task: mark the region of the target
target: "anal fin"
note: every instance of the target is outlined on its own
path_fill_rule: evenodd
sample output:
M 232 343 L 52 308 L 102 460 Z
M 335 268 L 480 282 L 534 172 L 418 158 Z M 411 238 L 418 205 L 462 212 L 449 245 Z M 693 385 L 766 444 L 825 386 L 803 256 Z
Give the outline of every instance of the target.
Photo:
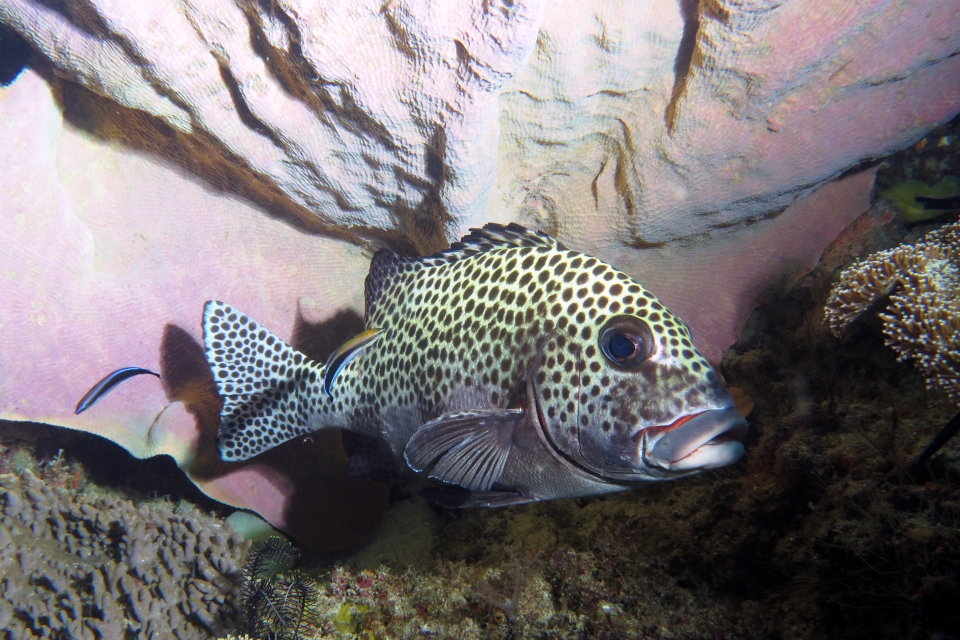
M 488 491 L 501 477 L 513 444 L 513 437 L 517 424 L 524 419 L 524 411 L 520 409 L 479 409 L 446 413 L 420 427 L 407 443 L 404 454 L 410 468 L 419 472 L 434 464 L 429 477 L 477 491 Z

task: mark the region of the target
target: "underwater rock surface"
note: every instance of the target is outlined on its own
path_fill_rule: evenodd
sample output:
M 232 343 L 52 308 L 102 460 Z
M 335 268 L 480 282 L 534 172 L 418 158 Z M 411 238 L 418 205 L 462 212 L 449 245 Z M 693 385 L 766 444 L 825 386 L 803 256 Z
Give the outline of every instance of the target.
M 312 4 L 299 1 L 107 3 L 10 0 L 0 5 L 0 19 L 34 45 L 33 65 L 0 93 L 4 128 L 2 224 L 10 248 L 0 253 L 4 299 L 0 353 L 12 372 L 0 382 L 0 417 L 69 426 L 110 437 L 138 456 L 170 454 L 211 497 L 253 509 L 290 531 L 290 497 L 298 486 L 318 487 L 320 472 L 292 477 L 282 459 L 226 469 L 209 453 L 217 399 L 196 359 L 200 307 L 207 298 L 228 298 L 321 358 L 360 322 L 360 292 L 371 248 L 385 244 L 411 254 L 432 252 L 481 222 L 519 220 L 636 276 L 691 325 L 694 340 L 708 358 L 718 360 L 762 292 L 789 286 L 813 262 L 826 242 L 866 207 L 863 172 L 799 198 L 858 162 L 901 146 L 957 112 L 958 19 L 947 3 L 735 2 L 641 2 L 625 7 L 577 2 Z M 71 415 L 77 399 L 108 371 L 132 364 L 163 370 L 166 386 L 133 380 L 96 406 L 100 414 Z M 358 491 L 376 507 L 359 529 L 368 536 L 386 499 L 368 486 Z M 335 481 L 316 494 L 353 496 Z
M 367 1 L 324 3 L 284 0 L 271 3 L 155 0 L 148 3 L 6 1 L 0 8 L 0 20 L 22 33 L 61 75 L 124 107 L 155 115 L 156 125 L 120 134 L 144 149 L 166 137 L 176 140 L 184 157 L 205 156 L 203 174 L 215 182 L 226 172 L 246 181 L 267 200 L 284 200 L 293 214 L 330 232 L 401 238 L 424 252 L 487 221 L 539 223 L 562 242 L 601 228 L 608 242 L 643 248 L 768 216 L 856 163 L 900 148 L 959 110 L 960 21 L 950 3 L 928 0 L 906 4 L 883 0 L 854 4 L 842 0 L 644 1 L 623 6 L 600 2 Z
M 240 567 L 249 545 L 227 526 L 192 509 L 177 509 L 155 504 L 134 505 L 131 501 L 107 496 L 83 499 L 63 488 L 50 486 L 27 470 L 20 476 L 0 474 L 0 568 L 2 572 L 0 595 L 0 637 L 13 638 L 69 637 L 79 639 L 138 637 L 207 638 L 236 627 L 235 597 L 240 577 Z
M 318 581 L 315 625 L 331 637 L 406 636 L 427 631 L 440 636 L 472 638 L 538 637 L 801 640 L 809 638 L 920 639 L 957 637 L 960 621 L 955 604 L 960 596 L 960 450 L 954 441 L 922 468 L 909 469 L 916 455 L 956 410 L 945 395 L 926 391 L 922 375 L 884 346 L 881 325 L 867 322 L 853 338 L 841 342 L 823 324 L 823 306 L 840 266 L 825 263 L 786 294 L 757 309 L 721 366 L 726 379 L 756 401 L 743 463 L 682 482 L 650 485 L 610 497 L 538 504 L 496 511 L 438 512 L 425 532 L 429 559 L 408 563 L 412 548 L 381 551 L 391 541 L 398 543 L 423 515 L 387 524 L 374 541 L 379 554 L 353 556 L 305 571 Z M 393 511 L 405 510 L 418 499 L 400 496 Z

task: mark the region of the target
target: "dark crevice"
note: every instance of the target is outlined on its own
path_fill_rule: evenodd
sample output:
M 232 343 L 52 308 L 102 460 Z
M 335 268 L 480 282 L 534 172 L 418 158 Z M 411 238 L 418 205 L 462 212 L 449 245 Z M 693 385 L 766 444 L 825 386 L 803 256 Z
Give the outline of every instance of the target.
M 238 81 L 227 65 L 222 62 L 218 61 L 219 70 L 222 79 L 229 92 L 238 116 L 244 125 L 270 140 L 276 147 L 283 149 L 283 144 L 273 131 L 258 118 L 250 109 L 244 97 Z
M 453 220 L 446 208 L 441 195 L 444 186 L 450 178 L 449 168 L 446 162 L 446 133 L 442 124 L 434 124 L 433 133 L 425 146 L 423 161 L 429 180 L 394 169 L 397 179 L 422 190 L 424 195 L 417 207 L 411 207 L 396 197 L 393 201 L 378 197 L 378 203 L 386 210 L 391 212 L 391 218 L 397 233 L 392 233 L 382 238 L 381 246 L 389 248 L 402 256 L 413 257 L 431 255 L 450 246 L 446 234 L 447 227 Z
M 430 255 L 447 247 L 446 228 L 452 219 L 446 209 L 441 195 L 443 187 L 450 179 L 449 167 L 446 162 L 446 151 L 447 145 L 445 128 L 441 125 L 437 124 L 425 148 L 424 161 L 426 172 L 432 183 L 428 188 L 424 197 L 416 209 L 404 211 L 395 220 L 397 227 L 419 255 Z
M 180 96 L 163 85 L 145 71 L 153 68 L 149 60 L 142 55 L 138 48 L 128 41 L 127 37 L 112 30 L 109 23 L 101 14 L 99 9 L 89 0 L 73 0 L 69 2 L 64 2 L 48 0 L 50 6 L 54 8 L 70 21 L 73 26 L 102 41 L 107 41 L 111 42 L 121 49 L 128 59 L 134 63 L 139 69 L 144 70 L 143 79 L 150 84 L 154 91 L 174 104 L 188 114 L 192 114 L 191 106 L 182 100 Z M 66 78 L 75 81 L 75 78 Z
M 368 140 L 374 140 L 389 151 L 394 152 L 399 148 L 388 129 L 381 123 L 376 121 L 355 104 L 352 95 L 342 87 L 321 77 L 303 52 L 300 29 L 294 19 L 273 2 L 258 0 L 258 2 L 248 2 L 243 5 L 251 32 L 251 43 L 254 50 L 264 61 L 288 93 L 301 99 L 309 106 L 319 120 L 332 128 L 338 128 Z M 270 16 L 282 25 L 289 39 L 289 47 L 285 50 L 277 50 L 265 37 L 262 14 Z M 336 99 L 330 92 L 338 92 Z
M 295 203 L 274 184 L 249 167 L 245 159 L 235 154 L 218 140 L 201 130 L 191 135 L 178 131 L 161 119 L 141 111 L 124 107 L 75 83 L 56 79 L 48 69 L 44 77 L 58 89 L 54 93 L 66 121 L 75 127 L 99 139 L 112 141 L 147 154 L 200 180 L 215 193 L 227 193 L 246 199 L 271 216 L 305 233 L 363 243 L 360 236 L 367 237 L 370 230 L 356 228 L 348 231 L 335 226 L 315 213 Z
M 665 118 L 668 133 L 672 133 L 678 113 L 680 99 L 685 90 L 696 45 L 699 28 L 699 10 L 700 0 L 678 0 L 684 25 L 683 32 L 678 49 L 674 67 L 675 79 L 670 100 L 666 109 Z
M 438 126 L 425 149 L 425 166 L 428 177 L 437 185 L 442 184 L 447 177 L 444 163 L 445 149 L 446 143 L 444 130 Z
M 12 83 L 29 63 L 32 55 L 32 51 L 27 41 L 12 29 L 0 23 L 0 86 L 6 86 Z
M 75 26 L 91 36 L 103 38 L 108 37 L 109 30 L 104 22 L 95 9 L 85 0 L 70 2 L 63 0 L 33 0 L 39 5 L 58 13 Z
M 410 35 L 404 28 L 397 19 L 393 11 L 386 10 L 386 6 L 381 12 L 398 51 L 411 61 L 416 61 L 417 57 L 415 50 L 410 41 Z

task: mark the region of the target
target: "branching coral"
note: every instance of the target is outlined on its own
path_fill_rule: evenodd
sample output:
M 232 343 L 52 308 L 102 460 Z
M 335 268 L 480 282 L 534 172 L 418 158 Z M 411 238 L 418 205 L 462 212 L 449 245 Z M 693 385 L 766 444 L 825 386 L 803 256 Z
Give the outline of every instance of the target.
M 129 501 L 106 497 L 78 501 L 61 488 L 52 488 L 26 470 L 22 478 L 8 474 L 0 474 L 0 637 L 31 638 L 47 637 L 94 638 L 156 637 L 203 638 L 222 633 L 231 626 L 237 564 L 248 546 L 241 537 L 192 509 L 179 512 L 162 506 L 136 505 Z
M 928 387 L 944 389 L 956 403 L 960 403 L 960 223 L 953 223 L 928 234 L 914 245 L 904 245 L 874 254 L 843 272 L 839 281 L 832 290 L 825 307 L 825 321 L 836 336 L 847 335 L 857 319 L 878 301 L 889 295 L 889 303 L 885 312 L 880 314 L 887 345 L 897 350 L 900 360 L 911 359 L 925 377 Z

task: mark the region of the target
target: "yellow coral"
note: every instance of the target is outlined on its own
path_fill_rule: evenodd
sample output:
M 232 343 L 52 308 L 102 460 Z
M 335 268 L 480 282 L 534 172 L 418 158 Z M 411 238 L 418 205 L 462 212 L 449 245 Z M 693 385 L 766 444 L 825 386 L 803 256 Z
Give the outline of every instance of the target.
M 825 321 L 836 336 L 847 335 L 855 321 L 877 301 L 889 294 L 889 304 L 885 312 L 880 314 L 887 345 L 898 351 L 900 360 L 911 359 L 925 376 L 928 387 L 944 389 L 955 402 L 960 403 L 960 223 L 953 223 L 930 233 L 914 245 L 904 245 L 874 254 L 844 271 L 832 290 L 825 307 Z

